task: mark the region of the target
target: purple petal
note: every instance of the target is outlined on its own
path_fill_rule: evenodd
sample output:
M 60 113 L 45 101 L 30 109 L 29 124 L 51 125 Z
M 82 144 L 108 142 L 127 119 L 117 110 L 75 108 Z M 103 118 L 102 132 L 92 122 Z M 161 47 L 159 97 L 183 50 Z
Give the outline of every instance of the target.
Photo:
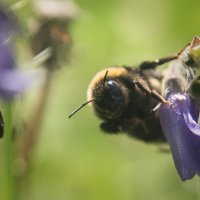
M 13 98 L 14 96 L 27 90 L 35 81 L 38 82 L 38 78 L 41 78 L 39 73 L 32 72 L 28 72 L 28 73 L 19 69 L 17 69 L 16 64 L 14 53 L 12 47 L 12 41 L 11 39 L 15 32 L 18 31 L 17 22 L 7 8 L 0 4 L 0 58 L 0 96 L 4 98 L 9 99 Z
M 30 72 L 23 71 L 17 68 L 16 65 L 15 60 L 11 46 L 8 41 L 3 44 L 0 44 L 0 96 L 6 99 L 10 99 L 12 98 L 16 95 L 25 91 L 36 81 L 40 78 L 40 74 L 37 73 L 32 71 Z
M 18 28 L 17 22 L 16 20 L 7 7 L 1 4 L 0 5 L 0 28 L 1 26 L 0 35 L 0 42 L 1 44 L 5 41 L 9 39 L 10 39 L 14 32 L 16 32 Z
M 13 53 L 11 47 L 11 46 L 12 45 L 8 44 L 4 43 L 6 44 L 0 44 L 0 71 L 5 69 L 9 70 L 7 69 L 12 69 L 16 67 L 16 65 Z
M 17 30 L 17 24 L 13 17 L 6 7 L 1 4 L 0 5 L 0 46 L 0 70 L 5 69 L 10 69 L 15 68 L 16 64 L 15 62 L 15 58 L 12 47 L 12 37 Z
M 172 154 L 175 164 L 177 170 L 182 180 L 186 180 L 191 178 L 195 175 L 200 175 L 200 128 L 198 124 L 199 111 L 197 107 L 191 97 L 185 93 L 177 93 L 175 94 L 170 94 L 167 99 L 172 103 L 172 105 L 166 104 L 162 104 L 159 110 L 159 115 L 164 134 L 169 143 Z
M 18 70 L 4 70 L 0 72 L 0 96 L 6 99 L 11 99 L 16 95 L 26 91 L 28 89 L 35 83 L 39 83 L 39 80 L 42 80 L 40 75 L 41 75 L 39 71 L 30 71 L 26 72 Z
M 6 99 L 10 99 L 14 97 L 16 95 L 23 92 L 29 88 L 33 83 L 34 81 L 38 80 L 36 75 L 35 72 L 30 72 L 28 73 L 17 68 L 16 66 L 14 54 L 11 47 L 10 41 L 7 41 L 2 44 L 0 44 L 0 96 Z

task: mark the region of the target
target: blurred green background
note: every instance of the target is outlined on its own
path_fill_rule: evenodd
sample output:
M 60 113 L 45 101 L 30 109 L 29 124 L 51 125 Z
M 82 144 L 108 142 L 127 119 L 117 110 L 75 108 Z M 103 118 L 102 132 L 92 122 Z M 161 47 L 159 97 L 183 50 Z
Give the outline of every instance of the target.
M 86 100 L 87 87 L 92 77 L 101 69 L 114 65 L 136 65 L 144 60 L 160 58 L 176 53 L 196 35 L 200 35 L 200 19 L 199 14 L 200 0 L 150 0 L 103 0 L 99 1 L 89 0 L 76 0 L 77 4 L 80 8 L 80 15 L 73 24 L 71 28 L 73 43 L 71 62 L 55 73 L 54 78 L 42 128 L 33 157 L 33 163 L 29 177 L 29 191 L 25 191 L 25 199 L 32 200 L 113 200 L 141 200 L 152 199 L 157 200 L 200 199 L 200 182 L 197 177 L 187 182 L 181 182 L 170 154 L 161 153 L 155 146 L 143 143 L 123 135 L 112 136 L 103 134 L 99 128 L 99 122 L 90 107 L 85 107 L 70 120 L 66 117 L 75 108 Z M 0 169 L 0 199 L 4 200 L 4 172 Z M 0 152 L 0 158 L 4 156 Z M 4 142 L 0 140 L 0 145 Z

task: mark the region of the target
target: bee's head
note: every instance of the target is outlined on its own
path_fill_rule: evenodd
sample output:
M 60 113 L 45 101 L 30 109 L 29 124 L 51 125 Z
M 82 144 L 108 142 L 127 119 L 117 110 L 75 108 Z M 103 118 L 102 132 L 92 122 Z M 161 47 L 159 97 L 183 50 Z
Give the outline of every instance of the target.
M 127 103 L 127 95 L 128 95 L 126 87 L 120 81 L 118 77 L 110 76 L 108 74 L 109 71 L 106 71 L 104 78 L 96 83 L 96 84 L 91 92 L 92 99 L 96 99 L 97 100 L 93 102 L 93 106 L 97 115 L 101 118 L 108 120 L 111 119 L 119 118 L 123 113 L 126 107 Z
M 91 102 L 97 116 L 105 120 L 114 119 L 119 119 L 122 114 L 123 114 L 128 103 L 128 90 L 120 79 L 121 75 L 124 71 L 123 70 L 125 69 L 121 68 L 111 68 L 108 70 L 104 70 L 98 73 L 93 79 L 90 84 L 88 88 L 88 101 L 75 110 L 69 117 L 70 117 L 87 104 Z

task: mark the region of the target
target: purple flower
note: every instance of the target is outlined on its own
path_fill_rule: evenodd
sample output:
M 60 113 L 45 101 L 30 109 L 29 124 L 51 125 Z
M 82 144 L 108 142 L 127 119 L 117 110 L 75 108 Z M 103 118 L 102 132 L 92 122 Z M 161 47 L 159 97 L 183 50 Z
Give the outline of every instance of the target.
M 1 45 L 3 43 L 11 37 L 15 31 L 16 29 L 17 31 L 17 25 L 14 19 L 14 15 L 13 17 L 10 12 L 9 13 L 8 8 L 1 4 L 0 5 L 0 23 L 1 27 L 0 36 L 0 41 Z
M 12 37 L 14 34 L 16 30 L 16 25 L 14 22 L 14 18 L 9 13 L 6 9 L 6 8 L 0 5 L 0 28 L 1 26 L 0 33 L 0 96 L 7 99 L 12 99 L 15 95 L 23 92 L 32 84 L 35 79 L 36 73 L 30 72 L 25 72 L 19 69 L 17 69 L 17 67 L 13 50 L 12 45 Z
M 200 175 L 200 128 L 198 124 L 199 111 L 196 105 L 191 96 L 183 92 L 172 92 L 168 93 L 167 100 L 171 102 L 173 105 L 165 104 L 161 104 L 159 111 L 159 116 L 161 123 L 162 128 L 166 138 L 169 144 L 175 164 L 177 170 L 180 176 L 183 181 L 191 178 L 195 175 Z

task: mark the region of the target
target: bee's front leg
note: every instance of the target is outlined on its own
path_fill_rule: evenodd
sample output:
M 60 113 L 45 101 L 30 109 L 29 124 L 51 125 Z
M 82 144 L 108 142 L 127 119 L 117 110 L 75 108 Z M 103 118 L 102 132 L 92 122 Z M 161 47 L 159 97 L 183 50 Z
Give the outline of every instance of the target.
M 155 90 L 151 90 L 147 85 L 148 84 L 143 84 L 143 83 L 139 81 L 140 80 L 136 78 L 134 81 L 134 85 L 135 83 L 139 89 L 140 88 L 142 91 L 156 100 L 161 103 L 169 103 L 165 98 L 156 91 Z

